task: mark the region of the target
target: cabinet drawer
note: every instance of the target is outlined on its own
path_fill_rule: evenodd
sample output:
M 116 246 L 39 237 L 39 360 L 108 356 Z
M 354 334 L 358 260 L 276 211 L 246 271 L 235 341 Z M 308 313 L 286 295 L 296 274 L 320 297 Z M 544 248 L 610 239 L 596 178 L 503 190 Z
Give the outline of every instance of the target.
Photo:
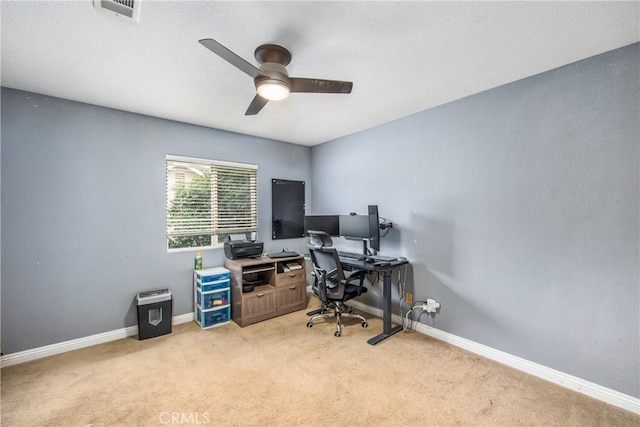
M 306 307 L 306 283 L 297 283 L 281 287 L 278 288 L 278 312 L 281 313 L 298 310 Z
M 230 281 L 227 277 L 227 279 L 210 282 L 202 283 L 198 280 L 196 280 L 196 288 L 202 292 L 207 292 L 224 289 L 230 287 Z
M 228 269 L 221 267 L 214 267 L 194 271 L 194 275 L 196 280 L 203 284 L 210 282 L 215 282 L 224 280 L 228 280 L 230 277 L 230 273 Z
M 229 306 L 208 310 L 202 310 L 196 306 L 196 322 L 203 328 L 208 328 L 225 324 L 230 322 L 231 314 Z
M 291 284 L 306 283 L 306 269 L 299 269 L 297 270 L 293 270 L 286 272 L 277 274 L 276 286 L 282 286 L 286 286 Z
M 196 294 L 197 302 L 203 310 L 221 307 L 229 304 L 230 300 L 230 289 L 228 288 L 219 291 L 207 292 L 202 292 L 198 289 L 196 289 Z
M 275 289 L 271 287 L 270 289 L 258 289 L 252 292 L 248 293 L 242 295 L 242 319 L 243 323 L 250 323 L 266 319 L 266 318 L 273 317 L 276 312 L 276 296 Z

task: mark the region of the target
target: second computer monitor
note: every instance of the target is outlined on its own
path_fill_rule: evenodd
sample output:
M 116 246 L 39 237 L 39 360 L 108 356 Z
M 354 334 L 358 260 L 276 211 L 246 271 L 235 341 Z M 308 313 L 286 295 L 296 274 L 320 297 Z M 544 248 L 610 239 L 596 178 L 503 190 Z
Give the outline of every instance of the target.
M 339 215 L 315 215 L 313 216 L 304 216 L 304 229 L 306 235 L 308 230 L 323 231 L 332 236 L 340 236 L 339 219 Z
M 369 239 L 370 234 L 369 229 L 369 221 L 368 216 L 362 215 L 340 215 L 339 222 L 340 236 L 347 239 L 355 239 L 359 240 L 364 239 Z

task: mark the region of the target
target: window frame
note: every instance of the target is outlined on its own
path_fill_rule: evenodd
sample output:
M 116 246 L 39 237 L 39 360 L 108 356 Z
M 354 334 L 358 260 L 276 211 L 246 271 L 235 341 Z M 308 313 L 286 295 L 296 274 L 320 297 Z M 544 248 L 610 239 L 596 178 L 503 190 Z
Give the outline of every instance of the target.
M 259 229 L 258 218 L 258 165 L 253 164 L 185 156 L 179 155 L 165 154 L 165 245 L 168 253 L 216 249 L 223 248 L 223 243 L 219 242 L 218 236 L 222 234 L 240 234 L 251 233 L 252 237 L 256 237 Z M 200 166 L 209 167 L 211 172 L 210 177 L 216 176 L 215 169 L 216 166 L 242 170 L 253 170 L 253 183 L 249 191 L 252 202 L 249 210 L 251 226 L 241 231 L 235 231 L 232 233 L 221 233 L 213 227 L 213 223 L 217 223 L 218 214 L 212 213 L 221 211 L 213 208 L 214 200 L 214 189 L 210 188 L 212 196 L 212 211 L 210 219 L 211 225 L 210 229 L 211 233 L 211 244 L 202 246 L 193 246 L 177 248 L 170 248 L 169 241 L 171 232 L 169 228 L 170 193 L 174 188 L 176 181 L 175 179 L 171 187 L 169 185 L 169 168 L 171 162 L 181 163 L 179 162 L 191 163 Z M 197 235 L 205 235 L 210 233 L 204 232 Z M 194 235 L 186 233 L 180 236 Z

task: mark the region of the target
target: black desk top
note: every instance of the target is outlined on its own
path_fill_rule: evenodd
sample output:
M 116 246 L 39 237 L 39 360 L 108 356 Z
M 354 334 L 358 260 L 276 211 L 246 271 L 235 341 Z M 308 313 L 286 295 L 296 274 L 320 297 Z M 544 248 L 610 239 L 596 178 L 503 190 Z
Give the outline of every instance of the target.
M 343 266 L 347 266 L 356 269 L 371 271 L 380 271 L 391 270 L 403 265 L 408 264 L 408 260 L 381 261 L 377 261 L 373 263 L 368 263 L 363 260 L 354 259 L 352 258 L 340 257 L 340 261 Z

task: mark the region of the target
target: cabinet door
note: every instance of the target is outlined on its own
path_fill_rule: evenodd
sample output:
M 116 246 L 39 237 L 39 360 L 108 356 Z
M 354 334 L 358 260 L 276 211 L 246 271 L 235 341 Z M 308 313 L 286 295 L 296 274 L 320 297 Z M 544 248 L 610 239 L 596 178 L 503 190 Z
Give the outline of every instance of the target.
M 275 291 L 272 287 L 271 289 L 261 290 L 256 290 L 247 294 L 243 294 L 242 299 L 242 324 L 244 325 L 266 319 L 274 316 L 276 312 L 276 296 Z
M 297 283 L 293 283 L 283 286 L 277 288 L 278 294 L 278 312 L 281 313 L 298 310 L 302 309 L 306 307 L 306 282 L 299 282 Z

